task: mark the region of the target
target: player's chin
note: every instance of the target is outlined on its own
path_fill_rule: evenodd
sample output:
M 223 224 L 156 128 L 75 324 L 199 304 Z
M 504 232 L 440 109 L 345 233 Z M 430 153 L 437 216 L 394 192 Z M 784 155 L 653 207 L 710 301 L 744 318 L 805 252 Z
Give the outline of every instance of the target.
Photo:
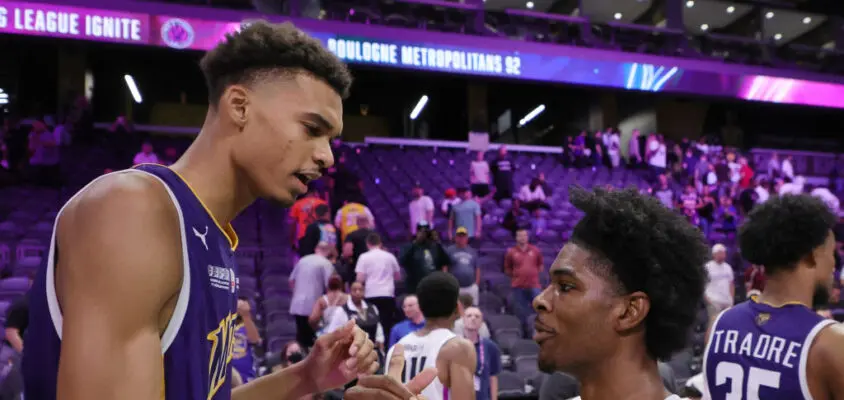
M 560 370 L 560 368 L 552 357 L 554 355 L 543 355 L 540 351 L 537 361 L 539 370 L 545 373 L 552 373 Z
M 274 189 L 269 197 L 272 200 L 278 203 L 284 207 L 288 207 L 292 206 L 295 201 L 297 197 L 304 193 L 304 192 L 294 187 L 279 187 Z

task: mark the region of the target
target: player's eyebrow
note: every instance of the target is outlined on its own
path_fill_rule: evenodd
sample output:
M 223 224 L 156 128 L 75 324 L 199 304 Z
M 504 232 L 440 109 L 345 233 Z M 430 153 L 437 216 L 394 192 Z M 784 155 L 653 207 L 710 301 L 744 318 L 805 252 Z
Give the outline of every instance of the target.
M 579 278 L 572 267 L 568 266 L 559 267 L 553 268 L 548 273 L 553 277 L 570 277 L 575 279 Z
M 315 112 L 306 112 L 304 115 L 304 119 L 308 120 L 319 125 L 319 128 L 331 132 L 335 131 L 335 127 L 324 117 L 320 114 Z

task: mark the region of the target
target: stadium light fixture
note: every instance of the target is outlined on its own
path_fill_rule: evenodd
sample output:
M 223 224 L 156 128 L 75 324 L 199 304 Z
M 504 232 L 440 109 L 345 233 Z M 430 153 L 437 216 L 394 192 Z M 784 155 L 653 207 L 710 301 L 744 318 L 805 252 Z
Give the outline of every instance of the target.
M 534 2 L 530 1 L 529 0 L 526 4 L 526 7 L 529 9 L 533 9 L 534 7 Z
M 128 75 L 124 75 L 124 79 L 129 90 L 135 102 L 139 104 L 142 103 L 143 100 L 140 92 L 133 77 L 127 74 Z
M 726 10 L 727 13 L 730 14 L 734 13 L 735 11 L 735 7 L 733 6 L 728 6 Z
M 622 19 L 623 15 L 622 13 L 615 13 L 614 15 L 614 19 L 617 20 L 618 20 Z
M 707 31 L 709 29 L 709 25 L 707 24 L 702 24 L 700 27 L 701 30 L 703 31 Z
M 783 35 L 780 33 L 778 33 L 774 35 L 774 39 L 778 41 L 782 39 Z
M 812 18 L 807 16 L 808 17 L 804 17 L 802 21 L 804 25 L 805 24 L 810 24 L 812 20 Z
M 766 18 L 768 19 L 772 19 L 775 15 L 776 14 L 772 11 L 768 11 L 765 15 Z
M 690 8 L 694 7 L 695 3 L 696 2 L 692 0 L 688 0 L 686 3 L 686 7 L 689 8 Z
M 410 118 L 411 120 L 415 120 L 419 115 L 422 111 L 426 105 L 429 99 L 427 95 L 423 95 L 419 100 L 413 109 L 410 114 Z
M 519 122 L 518 126 L 521 127 L 525 125 L 535 118 L 541 113 L 545 110 L 545 105 L 541 104 L 534 109 L 522 118 Z

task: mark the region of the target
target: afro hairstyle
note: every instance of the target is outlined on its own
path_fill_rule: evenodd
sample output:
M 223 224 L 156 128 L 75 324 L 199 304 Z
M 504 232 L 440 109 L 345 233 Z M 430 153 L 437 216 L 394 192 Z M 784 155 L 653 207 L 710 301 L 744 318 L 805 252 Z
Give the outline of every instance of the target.
M 837 221 L 836 217 L 821 200 L 809 195 L 802 194 L 773 197 L 753 209 L 739 229 L 738 240 L 743 257 L 754 264 L 764 265 L 766 273 L 772 275 L 780 271 L 793 269 L 799 261 L 824 243 Z
M 459 284 L 455 277 L 448 273 L 437 271 L 431 273 L 421 280 L 417 287 L 416 294 L 421 312 L 426 319 L 443 318 L 453 315 L 457 309 L 457 305 L 459 294 Z
M 270 72 L 293 74 L 304 71 L 325 82 L 343 98 L 347 97 L 352 81 L 351 75 L 346 65 L 337 57 L 323 46 L 320 41 L 306 34 L 290 23 L 275 24 L 257 20 L 235 33 L 227 34 L 225 39 L 213 49 L 206 53 L 200 62 L 200 67 L 204 75 L 208 87 L 210 104 L 217 105 L 220 98 L 227 87 L 237 84 L 248 85 L 268 76 Z
M 641 194 L 634 188 L 609 191 L 597 187 L 593 192 L 574 186 L 569 193 L 571 202 L 586 215 L 575 225 L 571 240 L 594 254 L 595 265 L 607 268 L 608 274 L 622 293 L 643 292 L 650 298 L 650 309 L 644 321 L 646 350 L 654 359 L 664 360 L 685 347 L 703 297 L 707 276 L 704 266 L 711 256 L 701 232 L 682 216 L 666 208 L 655 198 Z

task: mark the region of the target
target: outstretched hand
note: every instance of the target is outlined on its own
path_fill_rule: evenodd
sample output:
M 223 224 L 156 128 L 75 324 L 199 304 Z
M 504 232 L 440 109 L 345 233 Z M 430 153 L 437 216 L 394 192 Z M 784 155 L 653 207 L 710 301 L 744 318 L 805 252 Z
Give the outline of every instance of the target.
M 430 384 L 437 375 L 437 368 L 428 368 L 420 372 L 406 385 L 401 384 L 405 361 L 403 345 L 397 344 L 393 350 L 392 358 L 388 361 L 387 375 L 366 376 L 359 379 L 357 385 L 346 391 L 343 399 L 350 400 L 427 400 L 419 393 Z
M 325 391 L 340 387 L 360 376 L 374 374 L 378 369 L 378 354 L 374 349 L 374 343 L 368 339 L 367 334 L 357 326 L 355 322 L 351 320 L 338 330 L 322 336 L 318 338 L 311 352 L 303 362 L 310 378 L 318 391 Z

